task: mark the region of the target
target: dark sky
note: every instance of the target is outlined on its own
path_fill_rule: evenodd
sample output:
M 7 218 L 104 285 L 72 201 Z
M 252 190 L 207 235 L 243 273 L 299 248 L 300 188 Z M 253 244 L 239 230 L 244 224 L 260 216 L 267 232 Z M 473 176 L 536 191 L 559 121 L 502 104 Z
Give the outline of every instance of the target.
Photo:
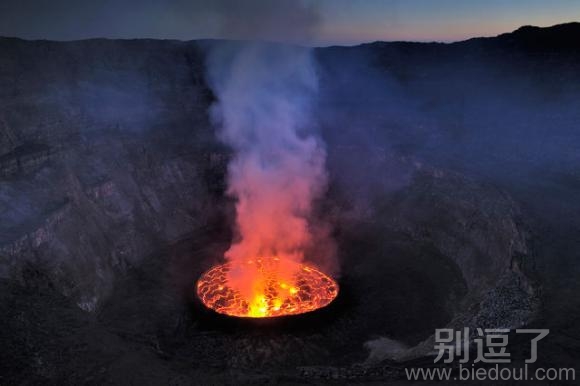
M 580 20 L 580 0 L 488 0 L 484 1 L 456 0 L 102 0 L 0 0 L 0 35 L 35 39 L 70 40 L 97 37 L 122 38 L 166 38 L 187 40 L 202 38 L 229 38 L 291 41 L 316 45 L 333 44 L 352 44 L 366 41 L 383 40 L 452 41 L 477 36 L 491 36 L 510 31 L 527 24 L 542 26 Z

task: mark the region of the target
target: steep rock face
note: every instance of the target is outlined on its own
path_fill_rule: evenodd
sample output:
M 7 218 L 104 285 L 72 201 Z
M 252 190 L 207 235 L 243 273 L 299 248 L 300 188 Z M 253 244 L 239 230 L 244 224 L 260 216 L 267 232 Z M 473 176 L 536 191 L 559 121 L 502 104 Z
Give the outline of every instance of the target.
M 515 256 L 528 254 L 527 240 L 528 236 L 522 223 L 518 206 L 508 195 L 492 186 L 481 184 L 456 174 L 427 168 L 419 169 L 410 188 L 397 193 L 394 199 L 398 208 L 396 217 L 386 217 L 392 226 L 410 232 L 418 239 L 429 240 L 436 245 L 442 253 L 452 259 L 461 271 L 470 291 L 476 292 L 493 284 L 504 271 L 511 268 Z
M 176 329 L 180 368 L 211 367 L 225 362 L 246 372 L 275 365 L 282 367 L 335 360 L 341 348 L 345 364 L 364 360 L 364 342 L 400 329 L 399 334 L 417 345 L 411 350 L 397 344 L 396 357 L 404 359 L 427 355 L 433 346 L 430 337 L 420 343 L 436 327 L 515 327 L 530 319 L 536 307 L 535 287 L 528 277 L 531 255 L 516 203 L 490 185 L 480 184 L 452 173 L 425 167 L 409 159 L 398 160 L 388 148 L 356 148 L 328 143 L 330 175 L 345 175 L 346 181 L 336 190 L 349 201 L 347 206 L 335 205 L 333 191 L 329 192 L 328 215 L 349 236 L 361 236 L 343 254 L 345 288 L 354 287 L 357 304 L 325 325 L 301 337 L 276 334 L 269 338 L 212 334 L 197 328 L 197 321 L 182 327 L 192 304 L 182 305 L 183 299 L 168 299 L 164 283 L 146 293 L 172 266 L 150 253 L 186 234 L 199 235 L 223 209 L 223 176 L 229 153 L 216 146 L 206 115 L 211 96 L 203 82 L 203 57 L 196 43 L 145 41 L 25 42 L 13 39 L 0 39 L 0 264 L 0 276 L 28 280 L 33 269 L 41 269 L 58 292 L 65 295 L 86 311 L 98 308 L 112 291 L 120 291 L 108 301 L 120 303 L 119 308 L 109 306 L 109 323 L 133 334 L 136 340 L 161 351 L 159 342 L 171 328 Z M 183 252 L 188 264 L 172 268 L 179 273 L 186 272 L 185 288 L 224 250 L 222 246 L 197 255 L 188 249 Z M 104 353 L 100 362 L 85 361 L 86 356 L 71 355 L 77 362 L 88 362 L 91 375 L 116 362 Z M 126 273 L 130 267 L 135 267 L 131 291 L 112 288 L 117 277 Z M 374 342 L 371 363 L 391 358 L 394 350 L 381 351 Z M 21 326 L 19 308 L 10 315 L 15 326 Z M 37 313 L 52 316 L 49 305 Z M 306 378 L 319 370 L 304 368 Z M 438 283 L 439 274 L 454 283 Z M 209 237 L 196 248 L 207 248 Z M 123 340 L 118 350 L 128 352 Z M 25 322 L 37 319 L 34 313 Z
M 221 210 L 214 200 L 223 193 L 223 176 L 228 154 L 217 146 L 207 118 L 207 110 L 212 97 L 203 80 L 203 53 L 198 43 L 148 40 L 124 41 L 94 40 L 64 43 L 0 39 L 0 203 L 4 217 L 0 227 L 0 272 L 4 277 L 16 275 L 26 262 L 45 263 L 62 292 L 76 299 L 83 308 L 92 310 L 109 291 L 116 273 L 135 263 L 162 243 L 176 239 L 207 223 Z M 359 195 L 344 189 L 364 185 L 368 171 L 377 186 L 370 187 L 352 220 L 362 216 L 381 223 L 390 232 L 398 232 L 424 243 L 428 242 L 457 265 L 468 287 L 470 299 L 478 299 L 497 283 L 505 272 L 515 272 L 520 265 L 518 256 L 527 256 L 525 237 L 517 223 L 517 208 L 506 195 L 459 177 L 400 163 L 390 163 L 385 149 L 373 153 L 368 165 L 351 162 L 350 150 L 329 142 L 331 174 L 341 174 L 344 167 L 360 167 L 346 175 L 360 174 L 361 181 L 351 180 L 340 188 L 345 195 Z M 364 207 L 371 201 L 373 191 L 388 190 L 386 201 L 375 208 Z
M 101 150 L 99 178 L 87 181 L 87 171 L 80 170 L 82 162 L 76 155 L 70 154 L 66 159 L 41 169 L 23 183 L 17 180 L 2 185 L 5 213 L 13 214 L 13 225 L 5 222 L 3 226 L 11 226 L 7 231 L 1 248 L 3 275 L 14 275 L 25 262 L 47 265 L 64 293 L 76 299 L 83 308 L 93 309 L 99 299 L 106 295 L 112 284 L 115 272 L 123 272 L 126 267 L 137 264 L 142 257 L 156 249 L 164 241 L 174 240 L 211 221 L 212 214 L 208 209 L 208 195 L 199 171 L 199 161 L 192 156 L 170 157 L 166 154 L 144 153 L 157 160 L 145 167 L 139 164 L 147 161 L 141 157 L 124 159 L 128 150 L 118 149 L 112 154 Z M 104 146 L 115 147 L 109 143 Z
M 478 183 L 456 174 L 421 167 L 409 189 L 404 189 L 395 200 L 397 209 L 395 217 L 390 217 L 392 226 L 410 233 L 418 240 L 430 242 L 444 255 L 451 259 L 460 270 L 467 287 L 467 292 L 463 298 L 451 298 L 452 306 L 455 310 L 451 321 L 444 327 L 459 330 L 469 328 L 473 339 L 478 328 L 518 328 L 532 320 L 538 309 L 539 303 L 538 284 L 533 279 L 534 257 L 529 247 L 530 235 L 522 220 L 519 207 L 508 195 L 492 186 Z M 399 360 L 420 357 L 432 352 L 435 342 L 433 335 L 415 347 L 397 356 Z
M 517 203 L 506 193 L 493 185 L 476 181 L 458 173 L 429 166 L 413 157 L 401 157 L 378 146 L 372 147 L 330 147 L 331 175 L 337 186 L 335 198 L 336 222 L 351 228 L 353 223 L 368 223 L 382 227 L 390 232 L 398 232 L 422 243 L 430 243 L 443 255 L 449 258 L 459 269 L 471 295 L 480 294 L 493 286 L 506 270 L 519 271 L 521 264 L 528 264 L 526 268 L 531 269 L 530 259 L 531 255 L 528 245 L 529 235 Z M 340 159 L 356 160 L 354 169 L 362 171 L 357 173 L 340 163 Z
M 196 45 L 175 42 L 131 41 L 116 42 L 101 40 L 67 43 L 27 42 L 16 39 L 0 39 L 0 209 L 2 216 L 0 227 L 0 276 L 16 278 L 27 264 L 44 266 L 61 292 L 76 300 L 83 309 L 92 310 L 110 291 L 114 277 L 166 242 L 174 240 L 210 222 L 217 212 L 209 204 L 211 189 L 221 189 L 219 178 L 225 164 L 225 158 L 211 150 L 213 137 L 206 116 L 209 94 L 203 82 L 203 59 Z
M 443 296 L 447 298 L 444 304 L 450 320 L 435 326 L 439 328 L 450 328 L 458 330 L 468 327 L 474 335 L 477 328 L 518 328 L 532 320 L 538 310 L 539 302 L 538 283 L 534 281 L 534 257 L 529 245 L 531 237 L 521 215 L 519 207 L 510 196 L 492 185 L 477 182 L 455 173 L 429 167 L 411 158 L 375 157 L 368 160 L 374 170 L 383 169 L 393 180 L 392 170 L 399 170 L 399 184 L 392 181 L 375 187 L 370 197 L 363 187 L 351 195 L 363 194 L 365 199 L 360 203 L 355 200 L 338 212 L 337 223 L 344 224 L 350 229 L 347 233 L 358 233 L 362 229 L 374 229 L 374 233 L 381 232 L 382 237 L 408 240 L 410 244 L 432 246 L 422 251 L 428 255 L 424 261 L 417 260 L 417 264 L 424 264 L 423 270 L 434 270 L 438 265 L 450 273 L 439 280 L 457 280 L 452 271 L 456 269 L 465 289 L 451 287 Z M 412 347 L 402 349 L 399 342 L 384 338 L 369 341 L 370 354 L 367 364 L 373 365 L 382 360 L 407 360 L 429 355 L 434 348 L 434 340 L 431 336 Z M 361 281 L 380 274 L 371 270 L 379 264 L 379 259 L 394 259 L 387 254 L 376 257 L 371 267 L 360 276 Z M 384 289 L 369 290 L 366 295 L 369 299 L 382 298 Z M 416 282 L 415 286 L 428 288 L 429 283 Z M 409 302 L 413 301 L 413 293 L 409 292 Z M 378 300 L 375 307 L 381 307 Z
M 25 143 L 51 144 L 62 143 L 80 136 L 105 129 L 140 132 L 154 128 L 166 128 L 186 124 L 192 130 L 204 130 L 199 126 L 204 124 L 208 93 L 203 81 L 203 58 L 197 44 L 166 41 L 136 40 L 113 41 L 99 39 L 65 43 L 41 41 L 26 41 L 2 38 L 0 42 L 0 127 L 1 137 L 0 154 L 7 154 Z

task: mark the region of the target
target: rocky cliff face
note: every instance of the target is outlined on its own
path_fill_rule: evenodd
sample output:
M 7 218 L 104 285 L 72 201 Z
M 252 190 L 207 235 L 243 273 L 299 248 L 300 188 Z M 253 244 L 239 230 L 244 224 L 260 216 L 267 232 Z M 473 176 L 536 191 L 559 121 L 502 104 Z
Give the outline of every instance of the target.
M 116 41 L 98 40 L 64 43 L 0 39 L 0 280 L 0 287 L 10 300 L 0 305 L 5 317 L 0 319 L 0 341 L 10 342 L 9 357 L 24 356 L 18 377 L 27 378 L 32 371 L 40 380 L 122 381 L 125 373 L 154 368 L 156 374 L 182 379 L 177 367 L 189 375 L 207 376 L 209 367 L 218 380 L 224 362 L 245 375 L 274 367 L 293 380 L 325 375 L 338 369 L 313 364 L 341 365 L 340 371 L 364 378 L 368 368 L 348 367 L 367 358 L 365 347 L 372 349 L 366 365 L 383 370 L 384 360 L 416 358 L 427 354 L 433 346 L 430 334 L 438 327 L 517 327 L 532 318 L 537 306 L 537 287 L 529 278 L 532 255 L 518 206 L 509 196 L 492 186 L 423 164 L 413 157 L 399 157 L 384 144 L 353 141 L 344 128 L 353 129 L 357 137 L 379 138 L 381 126 L 366 126 L 365 108 L 382 114 L 383 100 L 374 105 L 348 99 L 338 121 L 333 110 L 322 115 L 323 136 L 327 135 L 331 187 L 318 212 L 333 223 L 339 246 L 341 295 L 337 304 L 303 323 L 304 329 L 257 334 L 244 329 L 224 335 L 211 317 L 209 324 L 191 298 L 193 281 L 227 249 L 228 234 L 212 231 L 212 225 L 228 216 L 229 205 L 224 199 L 224 175 L 229 153 L 217 144 L 206 112 L 213 98 L 203 80 L 203 52 L 199 44 L 168 41 Z M 78 308 L 88 311 L 100 310 L 94 326 Z M 78 331 L 73 345 L 67 336 L 72 325 Z M 321 77 L 324 86 L 332 82 L 331 71 Z M 49 288 L 28 286 L 38 278 Z M 56 355 L 64 346 L 68 349 L 62 358 Z M 165 368 L 169 358 L 178 366 Z
M 42 266 L 49 271 L 58 288 L 86 310 L 93 310 L 110 291 L 115 275 L 134 265 L 165 242 L 175 240 L 212 221 L 217 212 L 210 205 L 212 189 L 221 189 L 219 179 L 226 161 L 224 153 L 211 151 L 213 137 L 205 115 L 210 96 L 203 82 L 203 59 L 197 45 L 172 42 L 132 41 L 116 42 L 101 40 L 68 43 L 28 42 L 15 39 L 0 39 L 0 213 L 0 276 L 21 277 L 22 268 L 29 264 Z
M 372 251 L 367 255 L 347 248 L 344 266 L 357 266 L 354 270 L 359 281 L 373 283 L 358 295 L 365 300 L 365 312 L 375 313 L 370 319 L 380 319 L 391 290 L 401 292 L 407 302 L 414 302 L 420 288 L 429 292 L 441 291 L 430 304 L 424 304 L 418 313 L 432 319 L 429 334 L 436 328 L 450 328 L 458 330 L 468 327 L 472 332 L 479 328 L 518 328 L 532 320 L 538 311 L 539 301 L 538 282 L 534 280 L 534 256 L 530 246 L 531 235 L 518 205 L 510 196 L 491 185 L 473 180 L 456 173 L 430 167 L 411 158 L 387 157 L 377 158 L 364 168 L 384 172 L 377 174 L 377 180 L 385 178 L 385 183 L 376 185 L 372 194 L 364 193 L 364 200 L 358 203 L 354 200 L 338 203 L 336 223 L 345 226 L 347 237 L 362 238 Z M 382 360 L 408 360 L 428 355 L 432 352 L 434 345 L 433 335 L 406 348 L 389 336 L 367 342 L 370 352 L 368 363 L 373 365 Z M 393 265 L 384 265 L 386 261 L 396 261 L 399 252 L 391 252 L 392 244 L 399 244 L 401 249 L 418 251 Z M 404 267 L 408 264 L 423 272 L 431 272 L 431 276 L 416 278 L 413 272 Z M 393 170 L 397 170 L 404 184 L 393 186 Z M 402 274 L 408 276 L 410 288 L 397 278 Z M 385 280 L 399 284 L 391 286 L 379 284 Z M 350 267 L 346 275 L 354 275 Z
M 92 40 L 64 43 L 0 39 L 0 206 L 2 213 L 0 228 L 0 274 L 4 277 L 22 277 L 22 268 L 30 264 L 47 270 L 61 292 L 72 298 L 84 309 L 93 310 L 110 291 L 115 277 L 165 243 L 174 241 L 212 222 L 221 213 L 224 172 L 228 154 L 216 144 L 206 113 L 213 96 L 204 82 L 203 51 L 198 43 L 141 40 L 127 41 Z M 339 176 L 344 167 L 362 166 L 365 171 L 374 170 L 372 177 L 363 172 L 361 182 L 353 178 L 337 186 L 343 195 L 354 197 L 355 217 L 375 216 L 391 230 L 433 243 L 441 254 L 449 257 L 459 267 L 472 295 L 492 288 L 506 270 L 518 266 L 514 256 L 527 254 L 525 239 L 515 221 L 517 208 L 507 197 L 488 188 L 482 194 L 477 184 L 433 170 L 410 178 L 417 167 L 392 162 L 384 149 L 368 153 L 366 166 L 359 161 L 345 165 L 343 161 L 368 150 L 333 143 L 332 138 L 329 144 L 331 174 Z M 386 193 L 399 190 L 378 213 L 368 207 L 372 197 L 367 195 L 357 209 L 357 192 L 349 190 L 366 184 L 365 176 Z M 359 172 L 351 170 L 346 176 L 355 176 Z

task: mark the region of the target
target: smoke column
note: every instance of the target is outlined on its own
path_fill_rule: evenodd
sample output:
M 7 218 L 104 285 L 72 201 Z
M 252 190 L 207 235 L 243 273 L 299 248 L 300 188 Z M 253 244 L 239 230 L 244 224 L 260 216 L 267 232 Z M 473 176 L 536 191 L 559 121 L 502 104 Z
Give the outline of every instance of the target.
M 326 183 L 325 160 L 326 154 L 320 140 L 308 132 L 312 124 L 311 106 L 318 87 L 312 51 L 306 48 L 262 43 L 225 43 L 212 51 L 208 64 L 210 81 L 219 101 L 212 109 L 212 115 L 220 129 L 220 138 L 235 151 L 228 169 L 228 193 L 237 199 L 236 208 L 238 238 L 225 254 L 232 266 L 229 279 L 230 285 L 247 298 L 258 291 L 259 273 L 247 262 L 260 258 L 280 258 L 279 275 L 289 280 L 293 273 L 294 265 L 284 266 L 284 261 L 302 262 L 305 252 L 314 242 L 309 220 L 311 216 L 313 201 L 323 193 Z

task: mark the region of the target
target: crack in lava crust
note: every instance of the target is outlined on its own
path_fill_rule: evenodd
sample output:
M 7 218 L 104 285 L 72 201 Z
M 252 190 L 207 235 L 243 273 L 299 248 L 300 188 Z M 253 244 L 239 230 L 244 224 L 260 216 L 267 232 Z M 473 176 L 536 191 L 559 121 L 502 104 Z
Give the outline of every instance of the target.
M 249 298 L 245 298 L 235 289 L 228 285 L 228 273 L 231 268 L 231 264 L 227 263 L 215 266 L 203 274 L 197 282 L 197 294 L 205 306 L 221 314 L 238 317 L 250 317 L 254 318 L 273 317 L 306 313 L 326 306 L 334 300 L 338 294 L 338 285 L 334 280 L 313 266 L 296 263 L 296 270 L 293 276 L 293 280 L 285 281 L 279 278 L 275 269 L 269 269 L 270 263 L 258 258 L 255 262 L 251 261 L 247 264 L 254 264 L 259 274 L 259 282 L 256 288 L 261 288 Z

